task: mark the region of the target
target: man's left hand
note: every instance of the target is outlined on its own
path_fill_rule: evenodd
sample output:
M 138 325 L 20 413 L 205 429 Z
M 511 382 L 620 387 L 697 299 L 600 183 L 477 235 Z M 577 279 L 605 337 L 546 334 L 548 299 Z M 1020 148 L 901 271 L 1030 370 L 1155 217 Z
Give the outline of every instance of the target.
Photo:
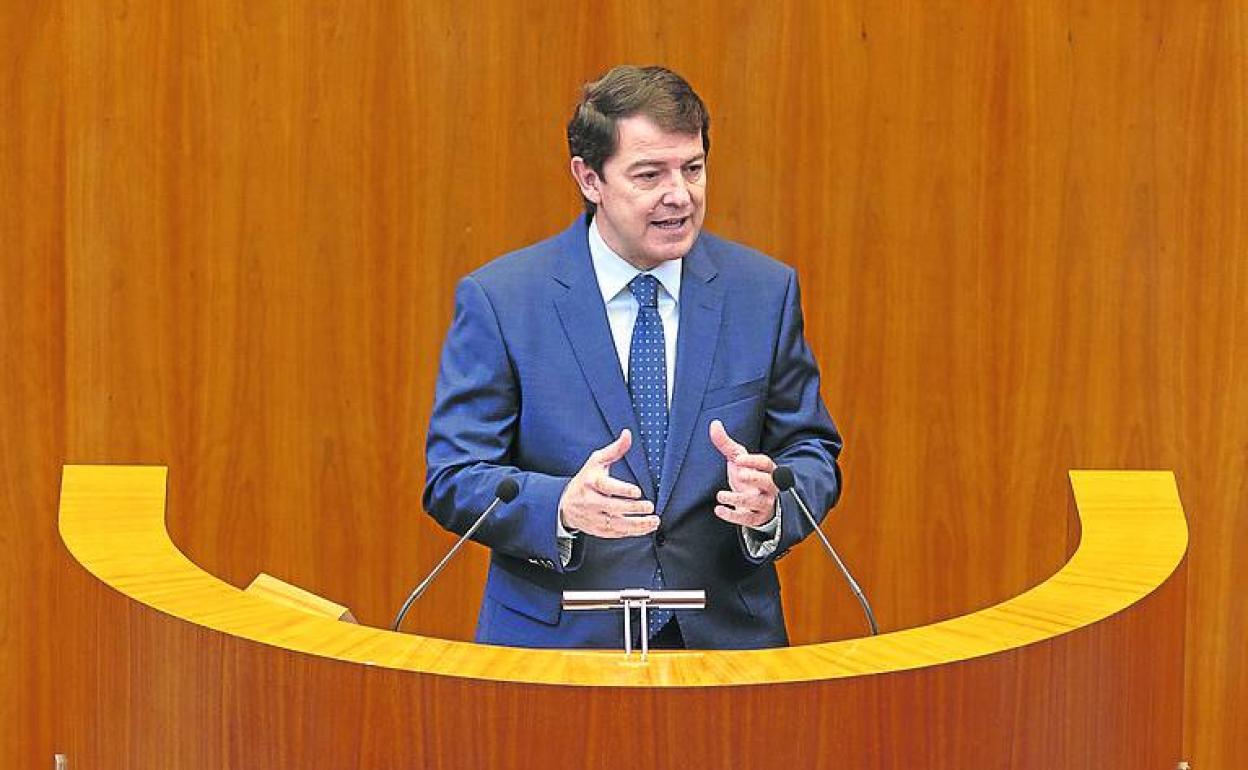
M 776 499 L 779 492 L 770 475 L 777 465 L 771 458 L 763 454 L 752 454 L 743 446 L 730 437 L 719 420 L 713 420 L 710 426 L 710 440 L 727 461 L 727 476 L 730 489 L 719 491 L 716 496 L 717 504 L 714 511 L 717 516 L 728 522 L 749 527 L 759 527 L 771 521 L 776 512 Z

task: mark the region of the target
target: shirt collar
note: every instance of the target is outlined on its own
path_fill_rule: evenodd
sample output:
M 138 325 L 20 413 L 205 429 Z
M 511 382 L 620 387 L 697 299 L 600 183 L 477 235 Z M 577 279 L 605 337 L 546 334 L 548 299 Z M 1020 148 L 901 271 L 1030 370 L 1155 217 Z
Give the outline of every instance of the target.
M 626 289 L 631 280 L 642 272 L 622 258 L 607 245 L 599 232 L 596 218 L 591 221 L 588 230 L 588 243 L 592 262 L 604 303 L 609 302 Z M 647 272 L 656 278 L 668 296 L 678 301 L 679 297 L 683 258 L 664 262 L 658 266 Z

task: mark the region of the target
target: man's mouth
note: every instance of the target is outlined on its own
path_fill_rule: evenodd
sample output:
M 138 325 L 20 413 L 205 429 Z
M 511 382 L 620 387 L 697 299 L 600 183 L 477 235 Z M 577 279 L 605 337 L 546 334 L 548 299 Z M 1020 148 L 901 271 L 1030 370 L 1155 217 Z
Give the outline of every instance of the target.
M 684 217 L 672 218 L 652 221 L 651 224 L 659 229 L 672 230 L 677 230 L 684 226 L 690 217 L 686 216 Z

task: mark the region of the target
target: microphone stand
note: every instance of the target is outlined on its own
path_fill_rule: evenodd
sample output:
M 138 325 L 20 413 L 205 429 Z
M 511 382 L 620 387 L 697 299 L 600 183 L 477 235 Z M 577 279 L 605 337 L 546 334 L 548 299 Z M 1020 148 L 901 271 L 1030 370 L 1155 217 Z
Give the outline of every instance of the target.
M 395 618 L 390 630 L 398 631 L 408 611 L 413 604 L 427 589 L 458 551 L 500 504 L 508 503 L 518 495 L 519 489 L 517 482 L 510 478 L 505 478 L 497 486 L 494 500 L 459 539 L 435 567 L 410 594 Z
M 795 487 L 795 476 L 788 466 L 777 466 L 773 473 L 773 480 L 781 492 L 791 491 L 793 497 L 825 549 L 836 563 L 862 607 L 866 616 L 872 635 L 878 635 L 879 629 L 872 609 L 864 593 L 823 532 Z

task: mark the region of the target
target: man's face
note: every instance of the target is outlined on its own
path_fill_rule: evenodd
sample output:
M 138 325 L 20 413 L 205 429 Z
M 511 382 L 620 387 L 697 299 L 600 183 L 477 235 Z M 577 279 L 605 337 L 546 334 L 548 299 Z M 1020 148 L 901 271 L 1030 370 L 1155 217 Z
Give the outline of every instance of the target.
M 572 159 L 572 171 L 585 197 L 597 205 L 596 220 L 603 239 L 620 256 L 639 269 L 648 270 L 666 261 L 683 258 L 690 250 L 700 231 L 705 215 L 706 161 L 701 134 L 667 133 L 644 115 L 617 120 L 618 150 L 605 161 L 602 175 L 598 174 L 578 157 Z

